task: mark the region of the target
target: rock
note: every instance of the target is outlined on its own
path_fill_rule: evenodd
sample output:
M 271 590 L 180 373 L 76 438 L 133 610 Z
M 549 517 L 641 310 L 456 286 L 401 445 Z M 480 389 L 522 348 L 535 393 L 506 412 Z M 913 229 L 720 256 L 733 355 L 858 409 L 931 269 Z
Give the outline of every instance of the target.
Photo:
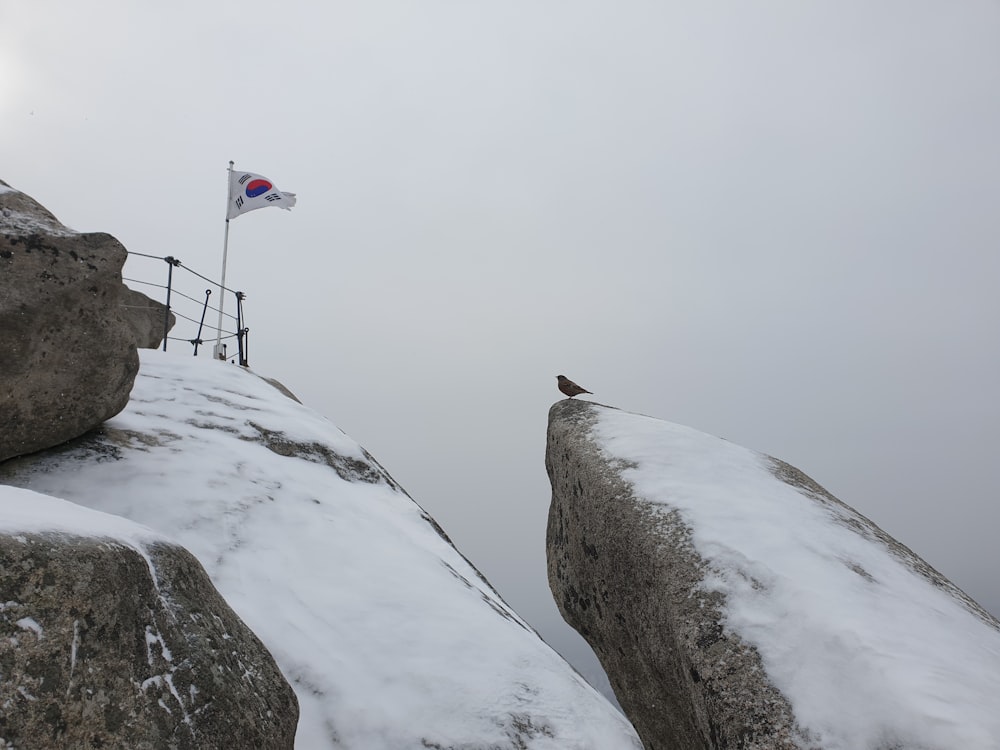
M 288 398 L 298 403 L 302 403 L 300 399 L 288 388 L 283 383 L 276 379 L 260 376 L 267 382 Z
M 164 316 L 169 315 L 166 332 L 170 331 L 176 323 L 176 316 L 172 313 L 167 313 L 166 305 L 149 297 L 142 293 L 125 286 L 122 295 L 121 307 L 123 317 L 131 328 L 135 338 L 136 346 L 141 348 L 158 349 L 162 343 L 165 331 L 164 324 Z
M 563 400 L 550 409 L 546 463 L 553 490 L 547 544 L 550 584 L 562 614 L 593 646 L 624 709 L 649 750 L 687 749 L 932 750 L 997 747 L 1000 727 L 996 696 L 1000 693 L 1000 622 L 909 549 L 788 463 L 691 428 L 587 402 Z
M 720 598 L 699 590 L 704 574 L 704 563 L 690 544 L 690 532 L 673 512 L 661 517 L 636 497 L 616 464 L 603 454 L 589 433 L 600 405 L 568 399 L 557 402 L 549 412 L 546 465 L 553 491 L 547 531 L 548 579 L 562 617 L 588 641 L 605 669 L 621 705 L 648 750 L 739 748 L 794 750 L 799 736 L 789 703 L 767 679 L 756 651 L 721 627 Z
M 127 255 L 123 246 L 110 235 L 99 233 L 77 233 L 61 225 L 54 216 L 32 199 L 0 182 L 0 460 L 51 446 L 81 434 L 119 412 L 126 404 L 139 365 L 133 332 L 120 313 L 122 290 L 121 269 Z
M 293 748 L 298 713 L 297 699 L 267 650 L 214 589 L 201 565 L 185 549 L 160 541 L 138 545 L 126 540 L 58 532 L 0 532 L 0 747 L 33 748 L 241 748 Z M 21 490 L 1 489 L 22 494 L 24 503 L 55 500 Z

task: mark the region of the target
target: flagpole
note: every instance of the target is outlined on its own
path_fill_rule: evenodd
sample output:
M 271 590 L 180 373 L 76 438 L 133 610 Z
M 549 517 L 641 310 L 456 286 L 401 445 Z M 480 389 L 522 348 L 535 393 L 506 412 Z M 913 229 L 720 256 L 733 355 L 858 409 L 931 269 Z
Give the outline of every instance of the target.
M 234 163 L 231 159 L 229 163 L 227 181 L 227 197 L 224 244 L 219 301 L 219 312 L 217 328 L 217 339 L 214 352 L 215 359 L 225 359 L 221 338 L 223 322 L 223 311 L 226 292 L 225 286 L 229 231 L 230 220 L 228 215 L 231 199 L 232 174 Z

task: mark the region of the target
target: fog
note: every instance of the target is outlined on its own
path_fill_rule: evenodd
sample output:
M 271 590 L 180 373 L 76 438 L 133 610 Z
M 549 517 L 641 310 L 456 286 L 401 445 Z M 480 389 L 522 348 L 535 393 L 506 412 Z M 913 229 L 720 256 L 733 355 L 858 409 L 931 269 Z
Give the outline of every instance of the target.
M 697 428 L 789 461 L 922 556 L 994 614 L 1000 614 L 997 453 L 1000 170 L 1000 6 L 992 2 L 639 2 L 360 2 L 78 3 L 61 0 L 0 6 L 0 179 L 31 195 L 76 230 L 111 232 L 131 251 L 178 258 L 204 276 L 220 277 L 228 161 L 298 195 L 293 211 L 259 210 L 231 221 L 227 286 L 245 291 L 251 368 L 275 378 L 367 447 L 540 634 L 596 682 L 600 674 L 579 638 L 559 618 L 546 584 L 544 540 L 549 488 L 543 464 L 547 413 L 561 372 L 593 392 L 592 400 Z M 125 275 L 163 284 L 165 263 L 135 257 Z M 188 295 L 204 294 L 201 280 L 189 278 Z

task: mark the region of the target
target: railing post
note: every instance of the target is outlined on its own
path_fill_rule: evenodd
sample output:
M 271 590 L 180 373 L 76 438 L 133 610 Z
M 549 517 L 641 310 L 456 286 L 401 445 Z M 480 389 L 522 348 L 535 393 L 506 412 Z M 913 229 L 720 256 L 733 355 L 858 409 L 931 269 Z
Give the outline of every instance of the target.
M 168 265 L 168 273 L 166 301 L 164 320 L 163 351 L 167 351 L 167 347 L 168 335 L 170 327 L 169 321 L 170 313 L 170 302 L 172 282 L 172 270 L 174 266 L 180 266 L 180 261 L 171 256 L 168 256 L 163 259 Z
M 241 366 L 247 367 L 248 365 L 244 343 L 244 337 L 245 331 L 243 326 L 242 307 L 242 302 L 245 297 L 244 292 L 235 292 L 237 303 L 237 331 L 238 353 L 238 361 Z
M 194 356 L 197 356 L 198 350 L 198 346 L 203 342 L 201 338 L 205 315 L 207 310 L 210 294 L 211 296 L 211 289 L 206 289 L 205 296 L 205 302 L 202 313 L 196 338 L 193 342 L 194 346 Z

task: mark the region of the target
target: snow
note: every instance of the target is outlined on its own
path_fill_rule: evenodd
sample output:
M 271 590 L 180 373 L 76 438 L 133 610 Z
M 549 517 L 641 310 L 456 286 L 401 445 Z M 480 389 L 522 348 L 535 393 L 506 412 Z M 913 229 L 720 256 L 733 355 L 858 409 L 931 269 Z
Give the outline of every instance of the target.
M 633 484 L 637 496 L 655 506 L 676 508 L 692 531 L 692 542 L 712 572 L 704 586 L 726 595 L 724 626 L 758 649 L 770 679 L 790 701 L 797 720 L 825 750 L 871 750 L 900 747 L 939 750 L 1000 748 L 1000 634 L 995 621 L 955 590 L 934 584 L 876 536 L 858 533 L 858 515 L 845 506 L 822 503 L 775 477 L 769 457 L 695 430 L 648 417 L 602 408 L 593 435 L 609 458 L 631 462 L 622 475 Z
M 41 625 L 32 618 L 28 617 L 18 619 L 15 623 L 21 629 L 34 632 L 39 638 L 43 637 L 44 631 Z
M 322 416 L 285 396 L 255 373 L 210 359 L 141 349 L 141 367 L 127 409 L 107 423 L 102 444 L 83 443 L 67 451 L 15 465 L 3 480 L 88 507 L 66 514 L 63 501 L 4 487 L 0 515 L 0 529 L 13 533 L 51 529 L 144 540 L 147 533 L 132 521 L 187 547 L 199 559 L 226 600 L 265 643 L 298 695 L 301 711 L 296 747 L 384 750 L 421 746 L 599 750 L 641 747 L 629 723 L 531 630 L 433 525 L 419 506 L 352 440 Z M 149 641 L 151 652 L 166 644 Z
M 61 224 L 51 216 L 47 215 L 41 207 L 35 212 L 15 209 L 8 205 L 0 205 L 0 234 L 18 236 L 37 234 L 47 234 L 64 237 L 79 234 L 73 230 Z M 8 186 L 0 185 L 0 196 L 7 194 L 22 194 L 17 190 Z
M 146 527 L 128 520 L 84 507 L 49 495 L 14 486 L 0 485 L 0 533 L 17 538 L 21 534 L 63 534 L 114 539 L 134 548 L 143 549 L 147 544 L 166 541 L 163 536 Z

